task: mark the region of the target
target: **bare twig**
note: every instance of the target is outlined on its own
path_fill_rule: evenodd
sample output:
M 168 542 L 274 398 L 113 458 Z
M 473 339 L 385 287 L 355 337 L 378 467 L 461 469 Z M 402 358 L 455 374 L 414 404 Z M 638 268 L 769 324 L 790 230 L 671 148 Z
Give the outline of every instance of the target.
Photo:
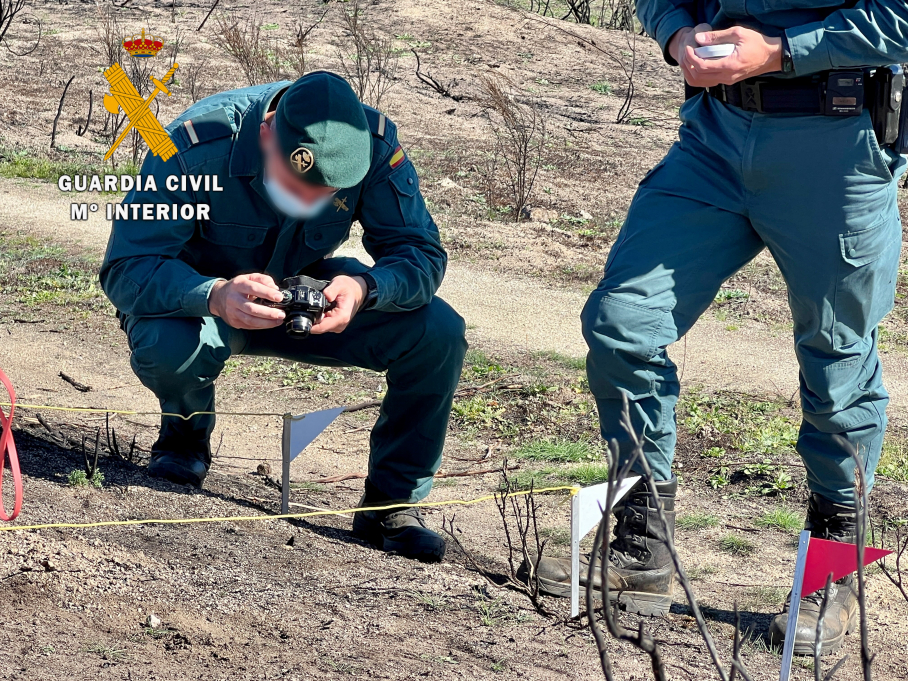
M 359 0 L 353 0 L 347 4 L 351 8 L 342 10 L 342 17 L 345 29 L 353 43 L 354 52 L 350 54 L 338 53 L 343 73 L 361 101 L 378 109 L 394 84 L 399 62 L 399 58 L 390 37 L 380 35 L 367 27 L 365 17 Z
M 868 638 L 864 568 L 864 561 L 867 526 L 868 492 L 864 470 L 864 464 L 855 446 L 849 446 L 850 452 L 855 465 L 855 496 L 856 518 L 857 569 L 859 619 L 861 646 L 861 662 L 864 681 L 871 681 L 872 677 L 871 667 L 875 657 L 870 651 Z
M 213 4 L 204 18 L 196 30 L 199 31 L 202 29 L 214 10 L 218 5 L 220 0 L 214 0 Z
M 538 569 L 547 542 L 541 538 L 537 522 L 538 505 L 531 486 L 529 491 L 518 496 L 514 493 L 518 491 L 515 481 L 506 474 L 509 469 L 506 459 L 501 466 L 502 483 L 495 497 L 507 545 L 507 586 L 525 595 L 539 614 L 545 617 L 552 617 L 552 613 L 543 605 L 540 596 Z M 443 519 L 443 530 L 454 542 L 474 568 L 493 586 L 498 586 L 489 574 L 463 545 L 458 535 L 463 533 L 454 525 L 454 516 L 449 520 Z M 524 579 L 514 556 L 521 556 L 521 565 L 526 567 L 527 573 Z
M 63 380 L 71 385 L 80 392 L 88 392 L 92 390 L 92 387 L 81 383 L 77 381 L 61 371 L 58 376 Z
M 427 85 L 440 94 L 453 100 L 459 102 L 464 98 L 462 96 L 453 94 L 450 88 L 456 83 L 456 79 L 447 86 L 443 85 L 427 72 L 424 75 L 421 71 L 421 61 L 416 49 L 411 47 L 411 51 L 416 59 L 416 66 L 415 75 L 420 81 Z
M 84 468 L 86 475 L 89 480 L 92 480 L 97 472 L 97 465 L 99 453 L 100 433 L 100 427 L 96 433 L 96 438 L 95 442 L 93 458 L 90 458 L 85 446 L 86 442 L 86 436 L 83 434 L 82 441 L 82 452 L 84 460 Z
M 514 212 L 515 222 L 521 219 L 532 195 L 537 175 L 542 163 L 546 138 L 546 120 L 535 99 L 523 104 L 517 101 L 513 92 L 513 83 L 502 77 L 480 76 L 485 95 L 483 104 L 495 138 L 496 146 L 494 152 L 496 163 L 500 161 L 504 168 L 506 177 L 506 187 Z
M 344 413 L 350 413 L 376 407 L 380 407 L 382 402 L 381 400 L 368 400 L 345 408 Z
M 93 92 L 91 89 L 89 92 L 89 103 L 88 112 L 84 128 L 80 125 L 78 126 L 77 131 L 77 136 L 84 136 L 88 130 L 90 125 L 92 113 L 93 105 Z
M 894 564 L 891 568 L 889 564 L 889 557 L 884 558 L 879 564 L 884 574 L 890 581 L 900 592 L 907 602 L 908 600 L 908 587 L 904 580 L 904 576 L 908 568 L 903 567 L 902 561 L 908 549 L 908 532 L 903 532 L 904 527 L 900 525 L 895 527 L 894 550 Z M 881 546 L 885 537 L 885 529 L 881 541 Z
M 67 92 L 70 85 L 74 78 L 74 75 L 69 79 L 64 87 L 58 106 L 57 112 L 53 122 L 50 144 L 51 149 L 55 148 L 55 141 L 58 123 L 62 110 Z

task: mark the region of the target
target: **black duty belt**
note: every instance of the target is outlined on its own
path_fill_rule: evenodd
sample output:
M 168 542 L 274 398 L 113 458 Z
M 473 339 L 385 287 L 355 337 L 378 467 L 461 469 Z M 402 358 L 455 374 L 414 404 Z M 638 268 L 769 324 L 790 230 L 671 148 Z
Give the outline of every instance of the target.
M 831 71 L 798 78 L 759 78 L 748 79 L 732 85 L 722 85 L 706 88 L 710 95 L 730 105 L 749 111 L 768 114 L 830 115 L 839 116 L 859 115 L 864 107 L 865 93 L 868 77 L 863 71 Z

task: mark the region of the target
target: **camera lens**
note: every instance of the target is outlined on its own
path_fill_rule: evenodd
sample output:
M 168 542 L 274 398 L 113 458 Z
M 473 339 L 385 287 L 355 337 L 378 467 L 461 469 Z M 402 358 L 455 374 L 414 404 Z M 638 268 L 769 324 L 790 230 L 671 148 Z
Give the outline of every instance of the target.
M 286 329 L 288 334 L 298 338 L 304 338 L 309 335 L 312 327 L 312 320 L 307 316 L 300 314 L 291 314 L 286 321 Z

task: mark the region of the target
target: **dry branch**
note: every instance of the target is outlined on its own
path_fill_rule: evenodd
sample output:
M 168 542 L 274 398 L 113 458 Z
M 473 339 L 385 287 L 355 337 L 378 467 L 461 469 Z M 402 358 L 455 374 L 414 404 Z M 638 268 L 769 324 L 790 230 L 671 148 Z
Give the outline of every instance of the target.
M 59 102 L 57 112 L 53 122 L 50 144 L 52 150 L 55 146 L 55 140 L 57 131 L 57 127 L 64 103 L 67 92 L 70 85 L 74 78 L 73 74 L 65 85 Z

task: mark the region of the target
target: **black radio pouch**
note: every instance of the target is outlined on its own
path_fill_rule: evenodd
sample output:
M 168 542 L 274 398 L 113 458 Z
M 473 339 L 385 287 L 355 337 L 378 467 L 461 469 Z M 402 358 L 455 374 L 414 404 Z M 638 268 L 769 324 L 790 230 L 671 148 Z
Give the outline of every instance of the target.
M 908 130 L 905 130 L 905 111 L 907 107 L 902 106 L 906 85 L 905 71 L 901 65 L 893 65 L 876 70 L 870 79 L 870 104 L 869 108 L 875 134 L 880 146 L 888 146 L 901 153 L 898 148 L 903 137 L 908 136 Z
M 908 154 L 908 105 L 905 104 L 905 98 L 908 97 L 908 85 L 902 92 L 899 122 L 898 133 L 897 139 L 893 146 L 894 151 L 899 154 Z

